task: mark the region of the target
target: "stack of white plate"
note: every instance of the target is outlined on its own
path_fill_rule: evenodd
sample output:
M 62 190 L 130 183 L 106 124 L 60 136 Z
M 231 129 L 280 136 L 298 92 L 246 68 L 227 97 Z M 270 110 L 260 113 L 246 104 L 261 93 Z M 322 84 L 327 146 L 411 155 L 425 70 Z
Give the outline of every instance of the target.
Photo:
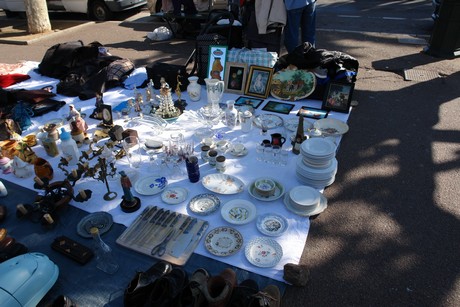
M 337 171 L 337 161 L 335 157 L 336 151 L 336 145 L 331 140 L 324 138 L 311 138 L 304 141 L 301 146 L 300 151 L 301 155 L 299 155 L 296 165 L 296 174 L 299 181 L 303 184 L 320 189 L 330 185 L 334 182 Z
M 303 216 L 309 216 L 318 214 L 325 210 L 327 206 L 327 199 L 317 190 L 309 186 L 296 186 L 289 191 L 289 193 L 285 193 L 284 202 L 287 209 L 296 214 Z

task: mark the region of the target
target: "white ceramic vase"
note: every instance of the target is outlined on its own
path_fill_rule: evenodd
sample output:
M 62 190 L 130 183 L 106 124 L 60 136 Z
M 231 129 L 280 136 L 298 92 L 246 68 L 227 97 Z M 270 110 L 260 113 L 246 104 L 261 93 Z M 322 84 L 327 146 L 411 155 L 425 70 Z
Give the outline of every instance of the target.
M 198 81 L 198 77 L 196 76 L 192 76 L 188 78 L 188 79 L 190 83 L 187 87 L 187 92 L 189 96 L 190 100 L 195 101 L 199 101 L 201 98 L 201 85 L 196 81 Z

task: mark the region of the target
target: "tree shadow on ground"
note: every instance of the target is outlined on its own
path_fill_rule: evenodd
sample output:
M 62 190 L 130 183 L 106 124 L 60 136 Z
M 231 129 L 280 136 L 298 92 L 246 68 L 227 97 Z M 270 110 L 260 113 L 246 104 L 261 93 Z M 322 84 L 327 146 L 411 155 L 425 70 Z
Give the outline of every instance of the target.
M 390 82 L 387 89 L 380 81 L 380 88 L 355 91 L 360 104 L 349 119 L 350 133 L 343 138 L 338 156 L 339 170 L 335 183 L 324 191 L 330 203 L 328 210 L 313 221 L 302 260 L 311 270 L 312 279 L 306 289 L 292 288 L 287 289 L 285 303 L 294 305 L 300 299 L 312 306 L 453 306 L 459 303 L 456 286 L 460 268 L 460 261 L 458 257 L 460 226 L 456 201 L 459 195 L 454 183 L 444 188 L 440 184 L 454 180 L 460 168 L 459 130 L 455 120 L 445 109 L 456 111 L 454 104 L 458 102 L 458 85 L 460 81 L 460 71 L 445 77 L 392 88 Z M 412 63 L 413 67 L 441 60 L 417 54 L 374 62 L 376 66 L 383 65 L 396 68 L 405 63 Z M 443 113 L 442 125 L 439 119 Z M 449 124 L 450 115 L 454 121 Z

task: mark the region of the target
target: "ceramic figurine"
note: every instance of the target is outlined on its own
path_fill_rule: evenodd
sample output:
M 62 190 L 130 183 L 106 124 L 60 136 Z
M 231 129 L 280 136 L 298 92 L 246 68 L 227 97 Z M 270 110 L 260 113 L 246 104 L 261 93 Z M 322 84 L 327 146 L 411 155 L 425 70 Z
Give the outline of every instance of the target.
M 13 173 L 19 178 L 26 178 L 32 175 L 33 173 L 32 167 L 29 163 L 25 162 L 22 160 L 17 156 L 16 155 L 13 159 L 13 164 L 12 162 L 13 169 Z
M 139 198 L 134 196 L 133 195 L 131 191 L 132 184 L 129 178 L 124 171 L 120 171 L 119 173 L 121 176 L 120 181 L 124 194 L 120 206 L 123 211 L 129 213 L 133 212 L 139 209 L 140 207 L 141 202 Z

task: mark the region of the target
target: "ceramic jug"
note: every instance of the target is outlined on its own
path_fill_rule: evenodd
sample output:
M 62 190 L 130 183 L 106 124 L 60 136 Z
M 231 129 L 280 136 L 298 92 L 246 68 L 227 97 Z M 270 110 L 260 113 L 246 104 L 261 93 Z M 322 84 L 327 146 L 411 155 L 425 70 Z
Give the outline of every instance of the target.
M 189 96 L 190 100 L 195 101 L 199 101 L 201 98 L 201 86 L 202 85 L 198 84 L 198 77 L 196 76 L 192 76 L 188 78 L 188 79 L 190 83 L 189 84 L 187 87 L 187 92 Z
M 205 80 L 206 86 L 208 105 L 212 106 L 213 109 L 218 109 L 220 101 L 223 95 L 224 89 L 224 81 L 222 81 L 215 79 L 211 79 L 207 78 L 203 80 Z

